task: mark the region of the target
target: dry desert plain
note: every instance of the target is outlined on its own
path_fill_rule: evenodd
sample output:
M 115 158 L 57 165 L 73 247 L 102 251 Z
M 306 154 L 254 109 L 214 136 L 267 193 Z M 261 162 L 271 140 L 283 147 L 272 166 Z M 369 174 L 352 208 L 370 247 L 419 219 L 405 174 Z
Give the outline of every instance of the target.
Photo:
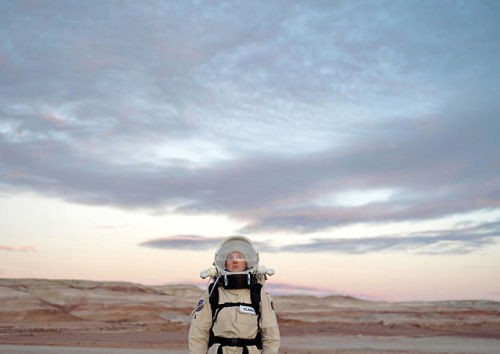
M 15 279 L 0 279 L 0 353 L 29 354 L 76 353 L 127 354 L 186 353 L 190 314 L 204 290 L 192 285 L 147 286 L 133 283 L 71 280 Z M 500 302 L 479 300 L 427 302 L 376 302 L 341 296 L 316 297 L 310 296 L 275 296 L 274 301 L 282 338 L 280 353 L 500 353 Z

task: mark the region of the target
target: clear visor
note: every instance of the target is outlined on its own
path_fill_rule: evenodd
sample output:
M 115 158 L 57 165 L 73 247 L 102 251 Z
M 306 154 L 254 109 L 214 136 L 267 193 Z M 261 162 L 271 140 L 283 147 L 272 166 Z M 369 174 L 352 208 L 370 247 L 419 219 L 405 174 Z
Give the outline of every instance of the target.
M 258 265 L 259 259 L 258 252 L 254 248 L 251 242 L 248 238 L 241 236 L 234 236 L 230 237 L 223 242 L 217 251 L 215 255 L 214 265 L 221 269 L 225 269 L 225 265 L 226 261 L 230 255 L 234 252 L 238 253 L 243 257 L 247 264 L 247 269 L 253 268 Z M 240 257 L 234 254 L 233 253 L 232 257 Z

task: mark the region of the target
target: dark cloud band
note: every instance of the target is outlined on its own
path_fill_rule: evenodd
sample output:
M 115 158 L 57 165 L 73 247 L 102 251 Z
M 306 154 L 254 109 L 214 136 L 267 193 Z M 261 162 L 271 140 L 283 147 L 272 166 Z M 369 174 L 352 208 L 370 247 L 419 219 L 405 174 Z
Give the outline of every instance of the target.
M 259 252 L 266 252 L 275 253 L 280 252 L 303 253 L 316 253 L 320 252 L 354 254 L 365 254 L 377 252 L 409 252 L 432 255 L 445 254 L 466 254 L 478 251 L 484 246 L 495 244 L 500 236 L 500 221 L 471 226 L 442 230 L 427 231 L 416 233 L 396 235 L 380 235 L 375 237 L 323 239 L 317 238 L 305 243 L 284 245 L 278 247 L 265 242 L 256 243 Z M 140 246 L 174 250 L 180 249 L 196 251 L 215 250 L 224 238 L 211 238 L 200 236 L 171 236 L 139 243 Z
M 172 236 L 145 241 L 139 244 L 139 246 L 154 248 L 166 249 L 179 250 L 195 250 L 193 251 L 203 250 L 203 251 L 211 249 L 215 250 L 224 239 L 224 237 L 218 238 L 209 238 L 200 236 L 192 235 L 181 235 L 177 236 Z

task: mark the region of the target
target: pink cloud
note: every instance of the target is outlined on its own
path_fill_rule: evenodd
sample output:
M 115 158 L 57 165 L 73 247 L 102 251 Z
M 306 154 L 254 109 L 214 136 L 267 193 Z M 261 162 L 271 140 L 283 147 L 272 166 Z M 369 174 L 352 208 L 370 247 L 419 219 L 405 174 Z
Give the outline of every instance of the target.
M 33 151 L 35 152 L 31 152 L 30 155 L 35 158 L 39 158 L 49 156 L 53 154 L 47 151 Z
M 21 252 L 38 252 L 35 248 L 31 246 L 27 246 L 13 247 L 0 245 L 0 251 L 4 251 Z
M 41 114 L 40 116 L 44 119 L 52 123 L 57 128 L 61 128 L 67 124 L 67 123 L 65 120 L 55 116 L 56 115 L 50 114 Z
M 111 225 L 99 225 L 95 226 L 95 229 L 104 230 L 109 230 L 118 228 L 121 226 Z
M 20 171 L 20 170 L 18 171 L 13 171 L 9 173 L 5 174 L 4 173 L 4 178 L 9 179 L 15 179 L 22 178 L 28 176 L 28 173 L 24 171 Z
M 277 283 L 273 281 L 266 283 L 266 287 L 273 293 L 277 295 L 304 295 L 325 296 L 339 294 L 339 292 L 332 289 L 321 287 L 310 286 L 306 286 L 298 284 L 286 283 Z

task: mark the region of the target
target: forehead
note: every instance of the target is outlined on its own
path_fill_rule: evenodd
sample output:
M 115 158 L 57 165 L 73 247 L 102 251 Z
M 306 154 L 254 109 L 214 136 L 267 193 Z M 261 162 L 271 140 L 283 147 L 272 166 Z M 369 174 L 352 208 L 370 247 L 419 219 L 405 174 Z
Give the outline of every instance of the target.
M 228 254 L 226 258 L 238 256 L 239 257 L 244 258 L 244 256 L 239 252 L 235 252 L 237 251 L 233 252 L 232 252 Z

